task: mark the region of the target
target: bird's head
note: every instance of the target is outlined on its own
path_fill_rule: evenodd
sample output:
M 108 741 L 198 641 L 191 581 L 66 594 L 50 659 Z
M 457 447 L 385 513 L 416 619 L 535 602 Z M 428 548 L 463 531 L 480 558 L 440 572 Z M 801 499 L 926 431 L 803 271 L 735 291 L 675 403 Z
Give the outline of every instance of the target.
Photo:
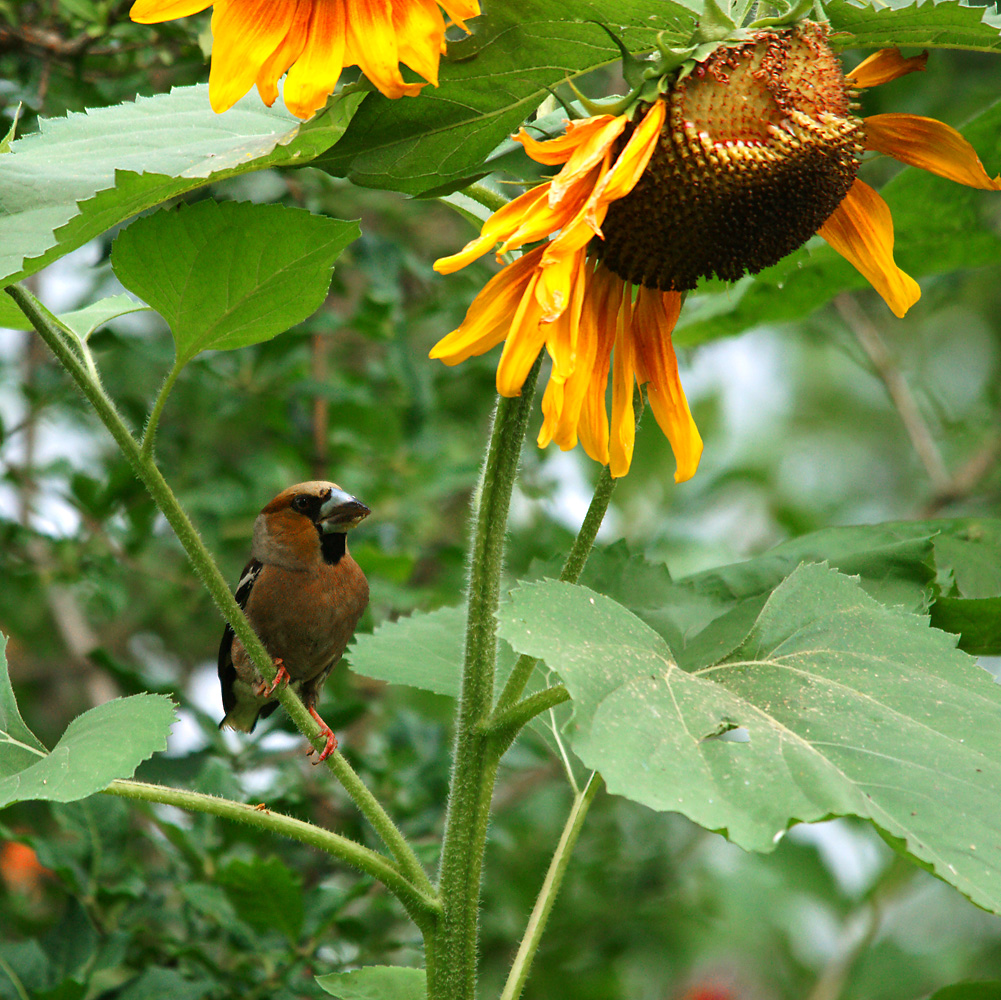
M 254 555 L 263 561 L 289 564 L 288 556 L 295 562 L 302 561 L 315 548 L 318 537 L 324 558 L 334 562 L 344 552 L 343 537 L 371 512 L 367 506 L 332 482 L 310 481 L 288 487 L 263 508 L 255 524 L 254 541 Z

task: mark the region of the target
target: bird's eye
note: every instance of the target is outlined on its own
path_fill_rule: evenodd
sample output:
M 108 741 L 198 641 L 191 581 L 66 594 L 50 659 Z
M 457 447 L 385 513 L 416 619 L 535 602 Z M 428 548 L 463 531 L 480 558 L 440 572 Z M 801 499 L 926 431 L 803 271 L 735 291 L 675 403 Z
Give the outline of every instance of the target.
M 305 511 L 309 508 L 310 502 L 310 498 L 304 495 L 299 495 L 294 498 L 293 505 L 298 511 Z

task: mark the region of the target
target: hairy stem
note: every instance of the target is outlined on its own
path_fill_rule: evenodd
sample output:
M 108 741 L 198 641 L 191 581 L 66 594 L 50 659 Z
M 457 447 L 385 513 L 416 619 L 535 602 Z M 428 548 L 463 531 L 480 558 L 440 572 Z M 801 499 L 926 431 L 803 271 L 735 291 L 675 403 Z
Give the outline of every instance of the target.
M 560 581 L 576 583 L 583 570 L 608 507 L 616 482 L 611 476 L 609 466 L 604 466 L 600 474 L 590 505 L 560 575 Z M 500 725 L 498 718 L 505 710 L 512 707 L 521 696 L 538 661 L 535 657 L 523 653 L 517 661 L 498 700 L 492 725 Z
M 469 572 L 467 629 L 462 684 L 457 716 L 453 767 L 439 877 L 439 890 L 443 908 L 436 941 L 437 952 L 435 970 L 428 969 L 428 1000 L 473 1000 L 475 993 L 481 872 L 493 789 L 500 755 L 494 742 L 477 729 L 491 711 L 494 693 L 498 608 L 505 537 L 510 500 L 541 361 L 541 355 L 526 378 L 520 397 L 499 399 L 480 483 Z
M 175 361 L 158 394 L 150 413 L 141 443 L 141 456 L 147 460 L 152 459 L 156 433 L 160 417 L 169 395 L 183 367 L 180 362 Z
M 522 728 L 538 715 L 571 699 L 566 688 L 560 684 L 536 692 L 502 711 L 498 711 L 480 728 L 483 732 L 497 736 L 507 748 Z
M 146 455 L 87 363 L 68 342 L 57 321 L 26 288 L 15 284 L 5 289 L 63 365 L 92 406 L 173 529 L 198 575 L 225 619 L 229 622 L 264 678 L 273 681 L 276 671 L 271 658 L 236 602 L 227 583 L 193 525 L 150 456 Z M 326 762 L 360 810 L 376 830 L 396 859 L 406 877 L 423 892 L 433 896 L 433 889 L 426 873 L 407 842 L 385 811 L 340 753 L 336 750 Z M 276 691 L 277 697 L 296 725 L 318 750 L 326 744 L 319 727 L 297 695 L 285 686 Z
M 399 900 L 418 924 L 426 924 L 440 909 L 439 901 L 412 885 L 388 858 L 341 835 L 303 821 L 263 808 L 193 791 L 128 780 L 114 780 L 104 793 L 124 798 L 171 805 L 189 812 L 206 813 L 245 824 L 293 839 L 326 852 L 383 883 Z
M 575 795 L 571 809 L 532 912 L 500 1000 L 518 1000 L 524 987 L 547 922 L 592 801 L 603 783 L 601 777 L 593 771 L 584 789 Z

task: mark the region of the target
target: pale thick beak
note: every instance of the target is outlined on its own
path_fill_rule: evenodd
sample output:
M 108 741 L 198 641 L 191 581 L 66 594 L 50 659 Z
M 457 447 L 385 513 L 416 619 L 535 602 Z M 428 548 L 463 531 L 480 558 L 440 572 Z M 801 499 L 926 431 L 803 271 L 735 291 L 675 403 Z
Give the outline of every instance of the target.
M 354 497 L 339 489 L 334 489 L 331 495 L 320 508 L 318 521 L 324 533 L 345 533 L 369 515 L 370 509 Z

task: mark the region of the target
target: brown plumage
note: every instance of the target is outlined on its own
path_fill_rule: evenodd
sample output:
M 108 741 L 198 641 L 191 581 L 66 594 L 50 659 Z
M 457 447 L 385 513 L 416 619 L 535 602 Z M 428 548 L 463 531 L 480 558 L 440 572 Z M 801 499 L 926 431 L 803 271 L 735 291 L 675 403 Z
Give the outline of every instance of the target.
M 346 533 L 370 513 L 367 507 L 332 482 L 312 481 L 289 487 L 265 506 L 255 521 L 251 554 L 236 591 L 236 598 L 279 670 L 274 685 L 267 685 L 228 624 L 219 649 L 218 666 L 225 716 L 220 725 L 251 733 L 259 717 L 270 715 L 278 705 L 273 691 L 286 679 L 324 730 L 327 742 L 318 759 L 323 760 L 337 747 L 336 737 L 314 709 L 321 686 L 341 656 L 368 602 L 368 584 L 361 569 L 346 550 Z

